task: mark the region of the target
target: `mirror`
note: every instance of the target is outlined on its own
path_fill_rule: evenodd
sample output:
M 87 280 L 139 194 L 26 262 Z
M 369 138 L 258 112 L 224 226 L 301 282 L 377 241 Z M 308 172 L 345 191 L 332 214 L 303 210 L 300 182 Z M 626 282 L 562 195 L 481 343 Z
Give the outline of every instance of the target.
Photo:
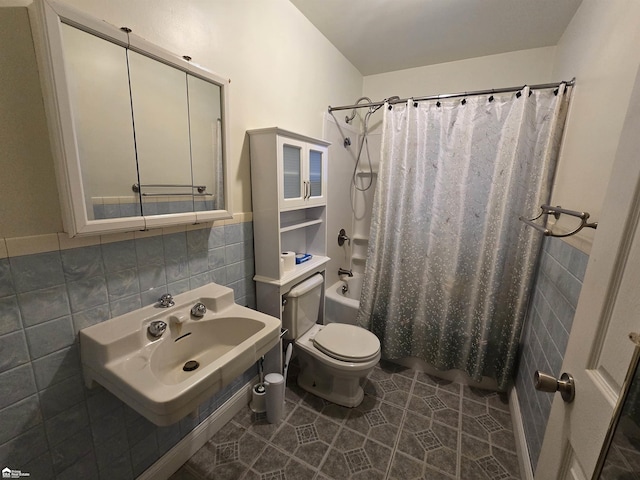
M 140 179 L 139 192 L 142 198 L 143 214 L 148 215 L 193 212 L 192 179 L 190 160 L 188 100 L 185 73 L 177 69 L 159 62 L 135 52 L 129 52 L 129 62 L 131 89 L 131 98 L 135 128 L 139 179 Z
M 191 150 L 191 161 L 194 183 L 198 186 L 206 186 L 205 192 L 201 192 L 196 198 L 194 207 L 196 211 L 225 209 L 224 195 L 223 166 L 222 160 L 223 146 L 221 93 L 220 87 L 191 75 L 187 75 L 190 120 Z
M 617 404 L 593 475 L 591 480 L 631 480 L 640 478 L 640 372 L 639 364 L 640 358 L 639 335 L 632 333 L 630 337 L 636 344 L 633 356 L 619 396 Z
M 56 154 L 58 181 L 61 193 L 65 230 L 70 236 L 132 230 L 231 218 L 226 175 L 227 126 L 224 117 L 227 110 L 228 81 L 163 50 L 130 33 L 86 16 L 65 5 L 38 0 L 34 7 L 37 20 L 34 35 L 39 31 L 41 67 L 47 114 L 53 135 L 52 142 Z
M 131 182 L 137 179 L 135 148 L 131 120 L 131 107 L 125 49 L 76 28 L 63 24 L 61 28 L 63 43 L 65 47 L 65 65 L 67 69 L 69 97 L 73 114 L 84 190 L 84 199 L 89 220 L 142 215 L 140 206 L 130 189 Z M 128 202 L 123 202 L 123 213 L 119 199 L 129 198 Z M 106 92 L 96 96 L 95 92 Z

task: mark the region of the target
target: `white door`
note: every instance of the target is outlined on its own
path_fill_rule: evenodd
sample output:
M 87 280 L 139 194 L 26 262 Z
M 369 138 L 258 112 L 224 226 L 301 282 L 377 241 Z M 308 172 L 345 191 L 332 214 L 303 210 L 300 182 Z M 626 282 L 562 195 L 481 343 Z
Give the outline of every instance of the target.
M 555 395 L 535 475 L 536 480 L 591 479 L 622 384 L 632 356 L 634 346 L 628 338 L 630 332 L 640 332 L 640 196 L 640 82 L 637 78 L 625 121 L 610 181 L 600 217 L 598 227 L 575 316 L 562 370 L 573 375 L 575 379 L 575 399 L 571 404 L 564 403 L 559 394 Z

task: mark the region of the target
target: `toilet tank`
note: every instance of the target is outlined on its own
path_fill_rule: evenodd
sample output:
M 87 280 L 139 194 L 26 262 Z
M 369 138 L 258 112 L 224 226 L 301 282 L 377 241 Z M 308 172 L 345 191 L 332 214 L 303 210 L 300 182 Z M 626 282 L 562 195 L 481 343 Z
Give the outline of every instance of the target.
M 324 281 L 322 274 L 316 274 L 293 287 L 286 295 L 287 302 L 284 309 L 283 316 L 283 327 L 289 330 L 285 338 L 292 340 L 297 339 L 305 333 L 317 322 L 319 313 Z

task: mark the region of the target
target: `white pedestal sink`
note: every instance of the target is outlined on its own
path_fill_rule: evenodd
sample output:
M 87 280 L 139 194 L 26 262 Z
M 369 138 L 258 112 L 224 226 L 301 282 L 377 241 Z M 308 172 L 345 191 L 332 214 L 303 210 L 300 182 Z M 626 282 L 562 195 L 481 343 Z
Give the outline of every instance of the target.
M 281 325 L 280 319 L 235 304 L 232 289 L 212 283 L 176 296 L 174 306 L 167 308 L 149 306 L 81 330 L 80 343 L 83 372 L 86 385 L 90 388 L 97 382 L 155 424 L 163 426 L 174 423 L 196 409 L 199 404 L 232 381 L 278 343 Z M 167 324 L 165 332 L 155 339 L 148 331 L 149 324 L 161 320 Z M 206 313 L 200 318 L 191 315 L 191 309 L 198 301 L 206 306 Z

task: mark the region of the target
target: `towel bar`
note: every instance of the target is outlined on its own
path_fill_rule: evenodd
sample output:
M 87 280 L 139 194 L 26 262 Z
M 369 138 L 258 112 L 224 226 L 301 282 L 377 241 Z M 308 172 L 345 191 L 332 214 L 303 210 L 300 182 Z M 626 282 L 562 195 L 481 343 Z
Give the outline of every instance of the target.
M 591 228 L 596 229 L 598 224 L 597 222 L 587 222 L 590 216 L 589 213 L 565 209 L 558 206 L 554 207 L 549 205 L 541 205 L 541 213 L 534 218 L 530 219 L 520 216 L 519 220 L 541 232 L 546 236 L 559 237 L 567 237 L 576 234 L 584 228 Z M 555 234 L 549 229 L 542 225 L 535 223 L 535 221 L 544 215 L 553 215 L 557 220 L 561 214 L 564 214 L 580 218 L 581 222 L 579 226 L 570 232 L 563 234 Z

